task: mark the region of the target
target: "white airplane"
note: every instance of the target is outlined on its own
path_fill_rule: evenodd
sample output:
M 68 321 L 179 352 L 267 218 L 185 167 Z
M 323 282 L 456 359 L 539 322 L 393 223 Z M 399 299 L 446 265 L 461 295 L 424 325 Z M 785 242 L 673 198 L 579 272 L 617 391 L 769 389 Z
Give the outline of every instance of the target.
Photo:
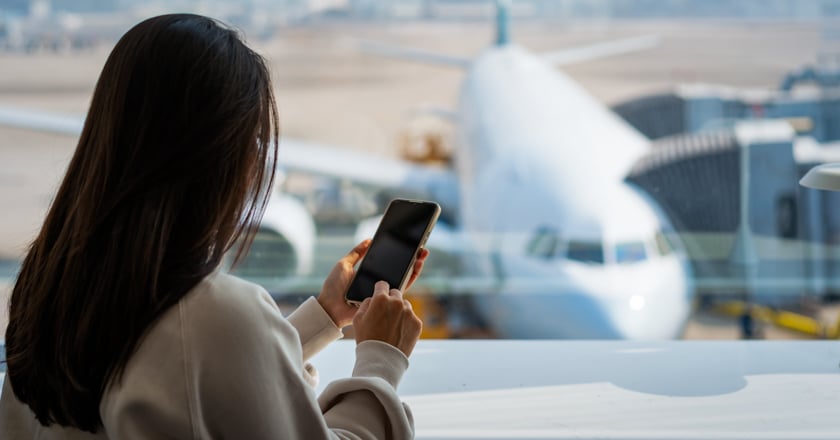
M 433 255 L 446 255 L 459 261 L 460 270 L 432 283 L 440 293 L 473 293 L 474 310 L 503 338 L 592 338 L 667 339 L 679 337 L 690 313 L 693 291 L 687 258 L 667 237 L 673 230 L 660 208 L 644 193 L 623 180 L 635 160 L 647 152 L 648 140 L 554 67 L 642 49 L 656 43 L 652 37 L 641 37 L 535 56 L 508 40 L 506 3 L 498 1 L 497 42 L 472 60 L 379 44 L 367 44 L 368 49 L 387 55 L 466 69 L 457 113 L 458 143 L 454 151 L 454 169 L 440 169 L 287 139 L 280 141 L 284 168 L 349 180 L 436 199 L 455 220 L 453 224 L 438 223 L 428 243 Z M 280 274 L 305 275 L 311 270 L 316 230 L 309 214 L 295 198 L 275 192 L 260 227 L 279 249 L 291 252 L 294 258 L 276 260 Z M 0 123 L 79 135 L 82 119 L 0 107 Z M 379 218 L 361 222 L 357 235 L 370 236 Z
M 437 226 L 428 246 L 463 256 L 468 278 L 498 281 L 476 287 L 485 293 L 472 301 L 478 311 L 502 336 L 514 338 L 610 338 L 657 339 L 679 337 L 690 310 L 693 292 L 687 260 L 664 236 L 673 230 L 663 212 L 647 195 L 623 181 L 632 164 L 648 150 L 649 141 L 554 67 L 649 47 L 656 42 L 653 37 L 642 37 L 537 56 L 508 41 L 505 3 L 498 2 L 497 43 L 472 60 L 379 44 L 366 44 L 368 49 L 385 55 L 466 69 L 457 115 L 459 143 L 454 152 L 455 173 L 458 179 L 457 227 Z M 379 219 L 361 224 L 357 238 L 370 237 Z M 469 290 L 469 282 L 456 288 Z

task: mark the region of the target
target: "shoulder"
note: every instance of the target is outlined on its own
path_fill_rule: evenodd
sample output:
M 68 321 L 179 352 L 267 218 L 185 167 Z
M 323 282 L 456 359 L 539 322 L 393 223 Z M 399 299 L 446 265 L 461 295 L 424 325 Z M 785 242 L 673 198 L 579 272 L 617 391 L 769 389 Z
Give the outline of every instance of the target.
M 282 317 L 279 308 L 265 289 L 257 284 L 242 279 L 235 276 L 217 271 L 210 274 L 201 281 L 183 298 L 179 304 L 181 319 L 191 321 L 190 325 L 206 323 L 214 326 L 223 324 L 228 321 L 235 321 L 238 327 L 242 327 L 251 321 L 268 319 L 274 321 Z
M 231 355 L 235 353 L 248 357 L 265 349 L 266 345 L 280 345 L 284 350 L 296 352 L 301 350 L 297 332 L 281 313 L 280 309 L 265 289 L 258 285 L 234 276 L 217 271 L 207 276 L 186 295 L 177 306 L 186 348 L 190 351 L 189 355 L 199 358 L 224 353 Z
M 277 377 L 279 371 L 284 371 L 283 380 L 288 381 L 297 374 L 301 350 L 295 330 L 285 319 L 268 293 L 261 286 L 215 271 L 196 285 L 154 324 L 130 360 L 120 382 L 115 384 L 103 398 L 100 409 L 105 427 L 111 438 L 160 438 L 163 431 L 176 438 L 199 438 L 222 437 L 208 434 L 220 423 L 229 422 L 230 413 L 238 408 L 254 409 L 245 403 L 249 399 L 264 399 L 258 389 Z
M 235 307 L 257 301 L 273 304 L 270 296 L 262 286 L 227 273 L 216 271 L 208 275 L 193 288 L 184 299 L 188 301 L 197 302 L 207 305 L 216 305 L 226 307 Z

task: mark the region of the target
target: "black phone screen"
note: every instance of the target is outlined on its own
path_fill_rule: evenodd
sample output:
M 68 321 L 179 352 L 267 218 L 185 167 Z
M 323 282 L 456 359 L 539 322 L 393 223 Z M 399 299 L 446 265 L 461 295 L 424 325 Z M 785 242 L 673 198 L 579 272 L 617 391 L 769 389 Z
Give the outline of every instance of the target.
M 376 232 L 370 247 L 364 259 L 358 268 L 355 277 L 348 290 L 346 298 L 353 301 L 362 301 L 373 294 L 375 283 L 383 279 L 393 288 L 399 288 L 408 271 L 431 223 L 436 217 L 439 208 L 435 203 L 398 200 L 391 202 Z

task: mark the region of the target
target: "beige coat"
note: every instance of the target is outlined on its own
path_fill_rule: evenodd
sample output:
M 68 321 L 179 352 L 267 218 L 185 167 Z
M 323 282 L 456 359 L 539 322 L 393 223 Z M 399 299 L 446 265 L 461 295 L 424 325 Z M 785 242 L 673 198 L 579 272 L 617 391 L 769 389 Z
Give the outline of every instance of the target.
M 122 381 L 109 387 L 99 406 L 105 430 L 97 435 L 59 427 L 42 427 L 29 409 L 14 397 L 7 376 L 0 400 L 0 438 L 5 440 L 30 439 L 58 440 L 85 439 L 222 439 L 240 440 L 279 439 L 413 439 L 413 420 L 409 409 L 399 400 L 395 390 L 408 364 L 407 358 L 396 348 L 380 341 L 367 341 L 357 346 L 353 377 L 332 382 L 318 398 L 314 393 L 312 368 L 304 362 L 331 342 L 341 337 L 341 332 L 314 298 L 310 298 L 286 320 L 266 291 L 258 286 L 229 275 L 216 272 L 207 277 L 151 326 L 127 364 Z

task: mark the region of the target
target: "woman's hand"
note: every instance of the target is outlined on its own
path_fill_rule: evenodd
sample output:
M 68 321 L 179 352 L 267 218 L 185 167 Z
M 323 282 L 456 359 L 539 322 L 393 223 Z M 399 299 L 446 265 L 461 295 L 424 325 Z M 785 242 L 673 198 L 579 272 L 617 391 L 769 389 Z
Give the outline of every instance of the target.
M 343 328 L 351 323 L 357 311 L 357 307 L 348 304 L 345 300 L 344 296 L 355 273 L 354 267 L 364 256 L 369 248 L 371 240 L 364 240 L 337 262 L 325 280 L 317 300 L 339 328 Z
M 417 279 L 421 273 L 423 269 L 426 259 L 429 255 L 429 249 L 421 248 L 418 256 L 415 261 L 413 269 L 408 282 L 405 288 L 407 292 Z
M 355 335 L 357 343 L 369 340 L 377 340 L 385 342 L 401 350 L 406 356 L 410 356 L 419 338 L 422 328 L 422 322 L 413 311 L 410 302 L 404 299 L 402 293 L 396 289 L 389 289 L 389 285 L 383 281 L 376 283 L 373 296 L 364 300 L 353 320 Z
M 342 328 L 352 323 L 358 308 L 346 303 L 344 296 L 355 273 L 354 267 L 366 254 L 369 248 L 371 240 L 365 240 L 358 245 L 345 256 L 337 262 L 326 279 L 317 300 L 333 320 L 338 327 Z M 414 283 L 422 271 L 425 261 L 429 254 L 428 250 L 422 248 L 413 268 L 413 272 L 407 284 L 406 291 Z

